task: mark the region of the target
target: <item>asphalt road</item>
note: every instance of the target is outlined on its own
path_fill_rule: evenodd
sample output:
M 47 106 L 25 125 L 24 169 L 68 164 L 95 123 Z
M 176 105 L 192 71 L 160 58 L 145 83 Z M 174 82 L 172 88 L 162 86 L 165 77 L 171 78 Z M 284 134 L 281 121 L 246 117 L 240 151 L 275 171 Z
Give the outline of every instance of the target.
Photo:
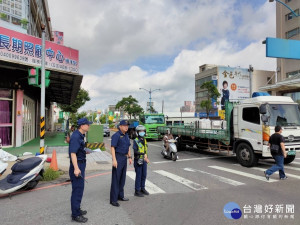
M 274 174 L 269 182 L 264 179 L 263 171 L 272 164 L 273 160 L 265 160 L 256 167 L 252 168 L 246 168 L 238 165 L 234 156 L 216 152 L 198 152 L 190 151 L 178 152 L 179 160 L 175 162 L 164 159 L 161 155 L 161 141 L 151 141 L 149 145 L 149 157 L 151 162 L 148 166 L 147 188 L 151 195 L 142 198 L 134 197 L 134 166 L 128 166 L 127 176 L 125 189 L 126 195 L 131 200 L 127 202 L 120 202 L 121 206 L 117 208 L 109 205 L 109 196 L 111 177 L 111 170 L 102 170 L 88 174 L 82 205 L 82 208 L 88 210 L 87 216 L 89 220 L 87 224 L 137 224 L 169 225 L 190 224 L 194 225 L 243 224 L 291 224 L 300 225 L 300 193 L 299 189 L 300 181 L 300 156 L 285 169 L 289 180 L 278 180 L 278 174 Z M 76 224 L 71 221 L 70 201 L 71 187 L 69 183 L 60 184 L 54 183 L 40 183 L 38 187 L 31 192 L 27 192 L 9 197 L 0 198 L 0 225 L 13 224 Z M 236 220 L 225 217 L 224 212 L 224 206 L 230 202 L 237 203 L 242 213 L 241 218 Z M 110 139 L 109 137 L 104 139 L 108 146 Z

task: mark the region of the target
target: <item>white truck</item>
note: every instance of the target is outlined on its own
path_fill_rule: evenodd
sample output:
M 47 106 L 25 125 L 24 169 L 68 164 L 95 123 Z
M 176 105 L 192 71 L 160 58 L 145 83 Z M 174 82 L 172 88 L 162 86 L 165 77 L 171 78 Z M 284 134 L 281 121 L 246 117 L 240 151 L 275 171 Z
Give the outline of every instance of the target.
M 227 125 L 220 129 L 204 129 L 200 128 L 199 123 L 194 126 L 185 127 L 181 126 L 173 126 L 159 127 L 157 132 L 164 134 L 169 127 L 173 135 L 178 137 L 178 149 L 183 149 L 186 145 L 191 146 L 196 145 L 198 149 L 212 149 L 232 151 L 236 154 L 236 158 L 241 165 L 248 167 L 256 165 L 259 159 L 271 157 L 270 150 L 268 144 L 269 137 L 275 132 L 275 126 L 280 125 L 283 129 L 282 135 L 284 136 L 286 149 L 288 156 L 285 160 L 285 163 L 289 163 L 294 160 L 297 152 L 300 152 L 300 113 L 298 105 L 290 97 L 282 96 L 260 96 L 252 98 L 246 99 L 238 103 L 226 102 L 225 113 L 225 120 L 222 122 Z

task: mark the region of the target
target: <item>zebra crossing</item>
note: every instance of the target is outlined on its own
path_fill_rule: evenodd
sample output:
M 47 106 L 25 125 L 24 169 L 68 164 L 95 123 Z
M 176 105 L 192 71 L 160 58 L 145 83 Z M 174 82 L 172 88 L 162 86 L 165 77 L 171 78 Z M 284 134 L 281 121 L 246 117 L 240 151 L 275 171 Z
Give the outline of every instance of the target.
M 278 178 L 278 172 L 268 180 L 264 177 L 263 171 L 264 171 L 273 164 L 273 162 L 263 161 L 256 167 L 247 168 L 243 167 L 239 164 L 229 164 L 220 166 L 218 165 L 208 165 L 200 169 L 187 167 L 177 168 L 177 172 L 158 169 L 151 171 L 148 168 L 148 176 L 146 182 L 146 188 L 150 194 L 160 194 L 203 191 L 216 188 L 215 186 L 226 188 L 231 186 L 238 187 L 242 187 L 253 182 L 272 183 L 281 181 Z M 299 164 L 300 158 L 298 158 L 289 166 L 285 166 L 286 175 L 290 178 L 288 182 L 293 179 L 300 180 L 299 170 L 300 170 Z M 135 171 L 127 171 L 127 175 L 132 181 L 130 182 L 134 183 L 135 177 Z M 224 187 L 220 184 L 229 185 Z M 178 169 L 181 176 L 178 175 Z

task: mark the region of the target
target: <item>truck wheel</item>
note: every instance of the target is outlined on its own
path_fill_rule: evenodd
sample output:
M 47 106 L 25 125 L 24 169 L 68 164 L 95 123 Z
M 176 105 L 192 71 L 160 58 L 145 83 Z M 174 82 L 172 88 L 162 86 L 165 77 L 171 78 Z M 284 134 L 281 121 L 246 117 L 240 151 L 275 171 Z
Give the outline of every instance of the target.
M 245 143 L 241 143 L 237 146 L 236 155 L 237 159 L 239 163 L 243 166 L 247 167 L 251 167 L 256 165 L 258 161 L 258 158 L 253 151 L 252 147 L 249 144 Z
M 288 164 L 294 161 L 295 157 L 295 155 L 289 155 L 291 156 L 287 156 L 287 158 L 284 158 L 284 164 Z

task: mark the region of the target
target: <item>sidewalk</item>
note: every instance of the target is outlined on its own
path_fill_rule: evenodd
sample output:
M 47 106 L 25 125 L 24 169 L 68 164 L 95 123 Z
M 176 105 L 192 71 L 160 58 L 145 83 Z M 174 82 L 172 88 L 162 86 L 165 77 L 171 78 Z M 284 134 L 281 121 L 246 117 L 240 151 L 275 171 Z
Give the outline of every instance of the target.
M 64 132 L 46 132 L 45 137 L 45 153 L 48 157 L 52 157 L 53 150 L 56 150 L 57 156 L 57 160 L 58 168 L 63 171 L 69 171 L 70 159 L 68 153 L 68 149 L 69 145 L 65 141 Z M 94 152 L 90 154 L 87 154 L 87 164 L 86 171 L 105 170 L 111 170 L 112 162 L 110 153 L 105 151 L 99 152 Z M 29 152 L 33 154 L 25 157 L 31 157 L 38 153 L 39 153 L 39 149 L 40 141 L 39 137 L 27 143 L 20 147 L 10 148 L 3 148 L 3 150 L 13 155 L 20 156 L 18 157 L 23 158 L 22 153 Z M 8 162 L 9 165 L 6 172 L 7 174 L 11 172 L 10 169 L 15 162 Z M 46 167 L 50 164 L 46 162 L 45 167 Z

